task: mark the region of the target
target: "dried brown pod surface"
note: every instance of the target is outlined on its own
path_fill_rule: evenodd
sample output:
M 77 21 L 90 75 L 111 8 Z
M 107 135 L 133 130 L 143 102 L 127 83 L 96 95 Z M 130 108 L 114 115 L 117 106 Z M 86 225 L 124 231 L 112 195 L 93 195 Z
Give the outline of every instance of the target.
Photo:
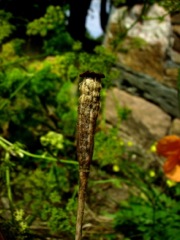
M 78 116 L 77 137 L 77 150 L 79 165 L 81 169 L 87 170 L 89 167 L 92 156 L 93 149 L 94 135 L 96 122 L 99 111 L 100 105 L 100 96 L 101 84 L 100 79 L 94 78 L 85 78 L 80 84 L 79 88 L 80 90 L 81 95 L 80 93 L 78 112 Z
M 82 226 L 84 210 L 86 191 L 91 162 L 93 153 L 94 141 L 94 137 L 96 122 L 98 115 L 100 107 L 100 98 L 101 82 L 101 78 L 105 77 L 104 74 L 87 71 L 79 76 L 83 78 L 83 80 L 79 85 L 80 94 L 78 112 L 77 136 L 77 153 L 79 164 L 79 182 L 80 180 L 79 186 L 78 207 L 76 229 L 76 240 L 81 240 L 82 232 Z

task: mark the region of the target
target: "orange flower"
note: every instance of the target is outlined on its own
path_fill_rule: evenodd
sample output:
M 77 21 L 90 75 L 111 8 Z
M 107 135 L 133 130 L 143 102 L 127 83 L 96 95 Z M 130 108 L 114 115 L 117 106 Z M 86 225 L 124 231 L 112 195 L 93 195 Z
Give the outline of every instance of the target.
M 162 156 L 167 157 L 167 159 L 163 167 L 165 174 L 168 178 L 176 182 L 180 182 L 180 137 L 173 135 L 169 135 L 171 136 L 167 136 L 159 140 L 157 144 L 157 153 Z

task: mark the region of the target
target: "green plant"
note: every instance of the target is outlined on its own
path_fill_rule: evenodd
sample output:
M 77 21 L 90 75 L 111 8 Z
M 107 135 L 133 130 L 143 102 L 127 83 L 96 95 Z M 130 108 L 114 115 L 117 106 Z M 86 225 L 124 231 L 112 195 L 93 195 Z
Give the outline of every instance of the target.
M 102 46 L 97 46 L 94 51 L 94 54 L 89 54 L 85 52 L 82 52 L 79 56 L 79 61 L 81 73 L 91 69 L 96 72 L 102 73 L 106 76 L 104 80 L 102 81 L 103 87 L 107 88 L 112 85 L 112 79 L 113 79 L 118 76 L 118 71 L 114 69 L 113 70 L 113 65 L 114 65 L 116 61 L 116 57 L 107 49 L 106 49 Z M 88 62 L 87 60 L 88 58 Z
M 41 155 L 36 155 L 26 151 L 18 144 L 13 144 L 2 138 L 0 138 L 0 145 L 2 149 L 4 149 L 5 156 L 3 164 L 1 164 L 1 175 L 5 174 L 5 178 L 7 189 L 7 193 L 1 191 L 1 195 L 3 194 L 8 196 L 9 204 L 11 212 L 12 222 L 17 221 L 20 228 L 27 229 L 37 218 L 48 222 L 47 224 L 52 232 L 56 232 L 60 231 L 69 234 L 74 231 L 75 219 L 73 212 L 76 210 L 76 200 L 75 202 L 76 189 L 70 190 L 69 181 L 74 178 L 69 174 L 76 170 L 73 168 L 64 167 L 62 163 L 69 163 L 75 166 L 78 165 L 76 161 L 66 160 L 60 160 L 58 165 L 57 156 L 53 158 L 44 153 Z M 63 145 L 60 146 L 59 140 L 60 135 L 54 133 L 54 138 L 49 142 L 49 135 L 45 136 L 41 138 L 42 142 L 46 145 L 50 142 L 53 152 L 57 153 L 57 148 L 62 149 Z M 31 166 L 31 169 L 23 169 L 21 162 L 28 157 L 40 160 L 36 162 L 41 166 L 35 169 Z M 25 227 L 25 223 L 18 218 L 17 215 L 18 209 L 22 209 L 28 216 L 27 221 L 27 227 Z M 19 164 L 15 164 L 12 157 L 19 158 Z M 66 197 L 67 192 L 70 196 L 71 191 L 72 197 Z M 38 213 L 37 209 L 42 209 Z M 13 194 L 12 191 L 12 185 L 13 187 Z
M 26 227 L 27 232 L 31 228 L 40 227 L 37 231 L 31 231 L 36 234 L 40 228 L 40 235 L 51 235 L 60 236 L 64 239 L 73 239 L 76 213 L 77 177 L 78 164 L 75 160 L 76 156 L 75 147 L 75 135 L 77 115 L 77 84 L 79 72 L 90 69 L 104 71 L 108 77 L 103 82 L 103 86 L 108 87 L 111 83 L 112 76 L 115 76 L 115 72 L 111 70 L 115 61 L 113 55 L 108 52 L 102 47 L 97 48 L 94 54 L 89 54 L 81 51 L 81 44 L 75 43 L 73 52 L 68 52 L 52 57 L 34 59 L 22 54 L 22 47 L 23 41 L 16 39 L 2 45 L 0 68 L 1 69 L 0 78 L 0 112 L 1 116 L 0 123 L 0 130 L 3 137 L 0 138 L 0 161 L 1 179 L 3 183 L 0 194 L 0 199 L 6 198 L 9 205 L 8 209 L 4 207 L 0 213 L 7 216 L 7 221 L 12 223 L 16 221 L 15 212 L 24 211 L 20 218 L 17 222 L 20 229 Z M 42 224 L 45 226 L 46 230 L 41 229 Z M 10 205 L 12 206 L 10 215 Z M 41 212 L 36 210 L 41 208 Z
M 125 201 L 121 202 L 119 207 L 119 211 L 115 214 L 114 223 L 115 230 L 122 233 L 127 239 L 150 240 L 157 240 L 162 238 L 167 239 L 178 239 L 179 231 L 178 226 L 180 222 L 179 212 L 180 210 L 178 201 L 179 197 L 179 193 L 176 192 L 179 188 L 178 184 L 177 186 L 171 187 L 175 189 L 169 189 L 167 185 L 161 186 L 157 185 L 156 182 L 160 177 L 160 174 L 156 174 L 152 177 L 135 163 L 129 163 L 126 161 L 120 169 L 122 173 L 126 178 L 125 182 L 130 186 L 131 185 L 129 198 Z M 174 194 L 172 194 L 174 190 Z
M 169 239 L 174 239 L 174 240 L 178 239 L 179 232 L 179 228 L 178 228 L 180 220 L 179 215 L 180 210 L 177 202 L 173 200 L 169 197 L 164 194 L 158 196 L 155 202 L 147 201 L 150 199 L 144 199 L 141 197 L 133 197 L 127 202 L 121 203 L 120 209 L 116 215 L 115 220 L 115 229 L 123 233 L 125 237 L 132 239 L 136 239 L 151 240 L 149 239 L 157 240 L 162 238 Z
M 166 11 L 172 12 L 176 12 L 180 10 L 180 5 L 179 1 L 167 0 L 160 0 L 159 3 L 161 5 L 165 8 L 168 10 Z
M 14 31 L 12 30 L 15 30 L 15 26 L 13 26 L 13 25 L 9 23 L 9 21 L 12 17 L 12 14 L 8 12 L 3 11 L 5 10 L 0 10 L 0 27 L 1 25 L 0 32 L 0 44 L 2 44 L 3 40 L 5 40 L 8 36 L 9 38 L 10 34 Z
M 65 18 L 64 14 L 61 9 L 60 6 L 49 6 L 47 9 L 46 14 L 42 17 L 38 19 L 36 19 L 32 22 L 28 24 L 27 29 L 27 34 L 30 35 L 35 35 L 39 34 L 43 37 L 46 36 L 49 30 L 53 30 L 58 27 L 61 27 L 64 23 L 64 18 Z
M 88 69 L 96 70 L 100 72 L 103 71 L 107 77 L 103 83 L 105 87 L 111 84 L 110 78 L 116 75 L 116 72 L 110 71 L 115 61 L 113 55 L 108 52 L 103 48 L 97 48 L 94 54 L 90 54 L 83 52 L 79 52 L 79 48 L 74 52 L 68 52 L 60 56 L 49 57 L 41 61 L 28 59 L 17 55 L 14 48 L 16 48 L 13 41 L 3 45 L 0 55 L 2 62 L 0 66 L 2 70 L 0 74 L 0 90 L 1 94 L 0 103 L 0 108 L 1 116 L 0 123 L 3 130 L 5 125 L 9 128 L 12 126 L 12 130 L 10 136 L 10 140 L 18 139 L 29 147 L 36 138 L 36 142 L 39 137 L 49 130 L 58 131 L 67 136 L 74 136 L 75 128 L 70 127 L 76 125 L 77 111 L 77 89 L 76 85 L 77 81 L 77 77 L 80 71 L 85 71 Z
M 113 0 L 112 2 L 115 7 L 122 6 L 120 5 L 126 4 L 126 0 Z
M 61 7 L 59 6 L 50 6 L 52 5 L 48 6 L 45 14 L 43 17 L 34 20 L 27 25 L 27 35 L 39 35 L 44 39 L 43 50 L 44 50 L 46 54 L 50 55 L 51 54 L 55 55 L 61 52 L 64 52 L 71 48 L 73 41 L 69 34 L 66 30 L 65 19 L 65 15 Z
M 118 137 L 118 130 L 117 128 L 113 128 L 108 130 L 98 132 L 95 136 L 95 148 L 93 157 L 100 165 L 102 167 L 109 165 L 114 166 L 112 165 L 117 165 L 121 159 L 123 155 L 126 151 L 126 147 L 120 137 Z
M 33 239 L 33 238 L 26 228 L 26 225 L 24 221 L 18 212 L 15 213 L 19 215 L 20 216 L 15 215 L 17 216 L 17 220 L 12 221 L 2 218 L 0 218 L 0 226 L 1 226 L 0 230 L 1 238 L 4 239 L 24 240 L 29 240 Z

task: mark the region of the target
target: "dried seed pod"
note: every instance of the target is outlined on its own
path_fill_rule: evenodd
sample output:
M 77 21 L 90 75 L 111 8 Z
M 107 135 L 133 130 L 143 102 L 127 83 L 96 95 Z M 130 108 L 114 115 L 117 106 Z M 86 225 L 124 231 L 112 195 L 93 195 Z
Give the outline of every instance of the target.
M 76 229 L 76 240 L 81 240 L 82 230 L 82 225 L 84 209 L 86 191 L 88 179 L 93 152 L 94 138 L 96 123 L 100 107 L 100 98 L 101 82 L 101 78 L 106 77 L 102 74 L 100 74 L 93 72 L 86 71 L 88 72 L 83 73 L 79 76 L 83 78 L 83 79 L 79 86 L 80 94 L 78 112 L 77 136 L 77 153 L 79 164 L 79 179 L 80 183 L 79 187 L 78 206 L 77 218 Z

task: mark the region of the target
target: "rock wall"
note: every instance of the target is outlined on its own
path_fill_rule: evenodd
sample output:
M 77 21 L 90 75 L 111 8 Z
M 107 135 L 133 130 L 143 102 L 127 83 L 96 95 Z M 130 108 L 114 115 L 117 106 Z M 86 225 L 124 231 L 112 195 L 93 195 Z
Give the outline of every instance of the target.
M 173 43 L 172 44 L 172 48 L 169 49 L 169 51 L 170 59 L 174 62 L 178 64 L 180 64 L 180 53 L 179 55 L 180 51 L 180 13 L 176 13 L 171 16 L 171 20 L 172 34 L 172 39 Z
M 124 91 L 117 88 L 113 88 L 107 93 L 105 113 L 106 117 L 106 121 L 112 125 L 118 127 L 121 133 L 124 138 L 144 147 L 148 148 L 156 141 L 160 138 L 168 134 L 171 127 L 171 117 L 161 109 L 155 105 L 147 101 L 142 98 L 132 95 Z M 131 110 L 125 121 L 119 121 L 118 110 L 124 108 Z
M 178 68 L 180 68 L 180 14 L 176 14 L 172 16 L 167 15 L 164 9 L 156 4 L 149 9 L 145 21 L 138 21 L 143 5 L 134 6 L 130 11 L 126 8 L 114 9 L 111 14 L 104 42 L 105 47 L 112 49 L 117 55 L 117 63 L 116 67 L 120 74 L 120 77 L 114 81 L 115 88 L 109 91 L 106 102 L 106 120 L 113 125 L 118 125 L 117 107 L 125 107 L 131 110 L 129 118 L 125 121 L 121 123 L 119 127 L 122 134 L 141 145 L 148 147 L 155 141 L 168 134 L 175 134 L 180 135 L 180 117 L 177 95 L 177 88 Z M 123 32 L 128 29 L 126 38 L 122 41 Z M 166 15 L 165 19 L 160 18 L 164 15 Z
M 169 87 L 160 83 L 154 78 L 146 74 L 137 72 L 128 67 L 125 66 L 121 64 L 117 64 L 117 69 L 119 69 L 121 73 L 120 78 L 113 82 L 121 89 L 123 89 L 130 93 L 134 95 L 137 95 L 150 101 L 161 107 L 164 111 L 168 113 L 172 116 L 175 117 L 179 117 L 178 100 L 178 92 L 176 89 L 172 88 Z

